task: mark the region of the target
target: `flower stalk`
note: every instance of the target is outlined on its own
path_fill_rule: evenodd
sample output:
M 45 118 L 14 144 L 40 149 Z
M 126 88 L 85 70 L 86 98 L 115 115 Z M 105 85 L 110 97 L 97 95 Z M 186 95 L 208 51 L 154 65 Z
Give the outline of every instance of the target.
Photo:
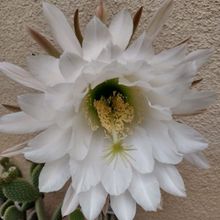
M 35 203 L 35 207 L 38 219 L 39 220 L 46 220 L 47 219 L 45 214 L 45 210 L 44 210 L 42 198 L 39 198 Z

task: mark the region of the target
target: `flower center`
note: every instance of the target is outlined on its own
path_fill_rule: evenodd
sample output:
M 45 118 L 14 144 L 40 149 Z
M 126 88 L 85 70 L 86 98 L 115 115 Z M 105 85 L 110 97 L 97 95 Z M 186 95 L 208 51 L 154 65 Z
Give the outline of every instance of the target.
M 88 119 L 92 129 L 95 130 L 100 127 L 104 128 L 105 132 L 109 135 L 113 137 L 113 139 L 117 140 L 124 137 L 128 133 L 132 123 L 133 123 L 135 116 L 135 110 L 132 104 L 131 92 L 129 88 L 125 86 L 119 84 L 117 79 L 111 79 L 113 80 L 108 80 L 97 86 L 93 89 L 90 90 L 85 98 L 85 107 L 87 119 Z
M 115 133 L 118 135 L 123 136 L 125 132 L 126 134 L 128 131 L 128 125 L 133 122 L 134 116 L 134 107 L 124 100 L 123 96 L 121 93 L 117 93 L 117 91 L 113 91 L 113 94 L 107 98 L 103 97 L 103 96 L 98 100 L 94 100 L 94 106 L 96 110 L 101 124 L 103 128 L 105 128 L 108 133 L 113 135 Z

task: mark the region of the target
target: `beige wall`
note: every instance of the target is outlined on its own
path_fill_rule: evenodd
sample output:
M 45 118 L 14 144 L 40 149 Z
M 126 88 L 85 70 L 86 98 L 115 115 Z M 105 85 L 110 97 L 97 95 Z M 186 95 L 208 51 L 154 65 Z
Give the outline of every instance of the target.
M 208 111 L 201 115 L 183 118 L 185 122 L 197 129 L 210 141 L 210 148 L 204 152 L 210 161 L 211 167 L 209 170 L 199 170 L 191 166 L 186 163 L 182 163 L 179 167 L 185 181 L 188 197 L 183 199 L 174 197 L 164 193 L 163 198 L 163 210 L 156 213 L 146 213 L 139 209 L 136 219 L 161 220 L 220 220 L 220 128 L 219 124 L 220 120 L 220 101 L 219 96 L 217 102 L 210 107 Z M 190 50 L 211 47 L 215 48 L 215 53 L 206 66 L 201 69 L 200 76 L 204 78 L 203 82 L 197 87 L 201 89 L 215 90 L 219 94 L 220 90 L 220 26 L 220 0 L 176 0 L 173 14 L 161 33 L 155 42 L 157 51 L 174 46 L 180 41 L 190 36 L 192 37 L 189 43 Z M 6 60 L 20 65 L 25 67 L 25 58 L 28 54 L 41 52 L 39 47 L 31 40 L 26 31 L 26 25 L 34 26 L 45 33 L 49 33 L 42 16 L 41 5 L 41 0 L 0 0 L 0 61 Z M 129 0 L 106 0 L 110 15 L 127 6 L 133 14 L 142 4 L 144 7 L 144 15 L 141 21 L 141 25 L 138 30 L 139 34 L 147 26 L 149 19 L 155 9 L 158 7 L 161 0 L 143 0 L 139 1 Z M 96 1 L 90 0 L 49 0 L 56 4 L 70 17 L 76 8 L 80 9 L 81 20 L 83 27 L 91 17 L 94 11 Z M 0 75 L 0 103 L 16 104 L 16 95 L 28 92 L 29 90 Z M 1 148 L 3 149 L 25 140 L 28 136 L 22 136 L 2 135 L 1 133 L 0 138 Z M 8 112 L 0 106 L 0 114 L 4 114 Z M 23 160 L 19 159 L 20 164 L 25 164 Z M 56 196 L 61 198 L 61 195 L 57 192 Z M 52 198 L 52 194 L 48 197 Z

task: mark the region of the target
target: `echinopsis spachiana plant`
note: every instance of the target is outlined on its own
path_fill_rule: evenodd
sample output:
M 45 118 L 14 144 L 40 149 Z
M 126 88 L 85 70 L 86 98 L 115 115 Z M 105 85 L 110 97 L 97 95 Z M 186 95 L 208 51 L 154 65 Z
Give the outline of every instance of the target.
M 152 44 L 172 10 L 173 0 L 166 0 L 150 22 L 147 30 L 131 43 L 131 39 L 137 27 L 142 11 L 142 7 L 138 10 L 133 19 L 127 9 L 123 10 L 114 16 L 108 28 L 104 22 L 105 12 L 103 2 L 97 7 L 96 16 L 90 20 L 82 34 L 79 24 L 79 15 L 77 10 L 74 17 L 74 32 L 61 11 L 56 7 L 48 3 L 43 3 L 43 10 L 57 42 L 62 49 L 62 53 L 58 50 L 42 35 L 30 28 L 31 35 L 50 55 L 42 55 L 30 56 L 27 61 L 29 72 L 15 65 L 5 62 L 0 62 L 0 70 L 7 76 L 27 87 L 37 90 L 38 92 L 18 96 L 18 106 L 5 106 L 12 109 L 21 111 L 0 117 L 0 132 L 20 134 L 34 132 L 41 132 L 32 139 L 1 154 L 6 157 L 23 154 L 26 159 L 36 163 L 45 163 L 39 177 L 39 190 L 46 193 L 56 191 L 62 188 L 67 181 L 71 180 L 62 205 L 62 216 L 68 215 L 79 207 L 88 220 L 94 220 L 99 216 L 108 200 L 113 211 L 119 220 L 132 220 L 136 212 L 136 203 L 147 211 L 156 211 L 160 206 L 161 199 L 160 188 L 167 192 L 177 196 L 185 196 L 185 189 L 183 180 L 175 166 L 184 159 L 201 168 L 206 168 L 208 164 L 202 152 L 208 145 L 202 136 L 195 130 L 182 123 L 175 121 L 175 116 L 199 113 L 206 108 L 215 98 L 215 93 L 197 91 L 191 87 L 198 82 L 193 79 L 199 69 L 212 53 L 211 49 L 204 49 L 193 52 L 187 53 L 186 42 L 155 55 Z

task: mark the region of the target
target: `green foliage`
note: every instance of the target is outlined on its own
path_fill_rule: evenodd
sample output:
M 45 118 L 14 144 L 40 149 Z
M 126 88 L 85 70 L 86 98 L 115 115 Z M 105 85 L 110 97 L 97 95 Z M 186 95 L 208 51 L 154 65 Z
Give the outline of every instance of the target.
M 36 200 L 40 195 L 38 191 L 35 187 L 25 180 L 20 178 L 17 178 L 3 187 L 3 192 L 5 196 L 13 201 L 22 202 L 31 202 Z
M 3 167 L 3 173 L 5 172 L 9 172 L 9 173 L 13 172 L 14 175 L 16 172 L 16 176 L 21 177 L 22 175 L 20 170 L 17 166 L 10 162 L 9 158 L 4 157 L 4 159 L 3 157 L 0 161 L 0 165 Z
M 4 196 L 2 187 L 0 185 L 0 200 L 4 200 L 2 201 L 6 200 L 6 197 Z
M 41 197 L 39 198 L 35 201 L 35 210 L 37 215 L 37 219 L 40 220 L 46 220 L 46 215 L 44 207 L 44 204 L 42 199 Z
M 62 220 L 61 207 L 61 205 L 59 205 L 54 212 L 52 218 L 52 220 Z
M 3 219 L 6 220 L 24 220 L 25 218 L 25 214 L 17 209 L 15 206 L 11 206 L 7 208 L 4 214 Z
M 42 169 L 44 165 L 43 164 L 39 164 L 33 168 L 31 175 L 33 185 L 38 189 L 39 181 L 39 176 Z
M 84 220 L 84 217 L 81 211 L 79 210 L 81 209 L 76 209 L 74 212 L 69 215 L 68 219 L 71 220 Z
M 23 204 L 22 202 L 21 209 L 23 211 L 25 211 L 29 209 L 34 207 L 35 203 L 33 202 L 24 202 Z
M 22 176 L 21 175 L 21 174 L 19 170 L 16 166 L 11 166 L 8 170 L 2 173 L 0 179 L 1 179 L 1 183 L 2 185 L 6 184 L 10 182 L 18 177 Z
M 9 169 L 7 168 L 10 167 L 10 162 L 8 157 L 3 157 L 0 161 L 1 167 L 2 165 L 5 169 Z
M 0 177 L 0 199 L 4 202 L 0 209 L 0 219 L 9 220 L 46 220 L 43 214 L 43 210 L 41 202 L 41 195 L 38 190 L 39 176 L 41 171 L 43 167 L 43 164 L 32 164 L 31 171 L 30 170 L 31 181 L 33 184 L 30 183 L 21 177 L 21 172 L 18 167 L 10 162 L 8 158 L 4 158 L 0 160 L 0 165 L 3 169 L 1 170 Z M 32 209 L 33 211 L 27 213 L 28 215 L 26 219 L 26 211 Z M 6 203 L 4 201 L 7 199 Z
M 34 169 L 38 164 L 36 163 L 31 163 L 30 172 L 31 175 Z
M 14 205 L 13 201 L 9 200 L 6 201 L 1 205 L 0 210 L 0 216 L 3 217 L 5 212 L 7 208 Z
M 36 210 L 32 211 L 27 217 L 27 220 L 38 220 L 37 215 L 35 211 Z

